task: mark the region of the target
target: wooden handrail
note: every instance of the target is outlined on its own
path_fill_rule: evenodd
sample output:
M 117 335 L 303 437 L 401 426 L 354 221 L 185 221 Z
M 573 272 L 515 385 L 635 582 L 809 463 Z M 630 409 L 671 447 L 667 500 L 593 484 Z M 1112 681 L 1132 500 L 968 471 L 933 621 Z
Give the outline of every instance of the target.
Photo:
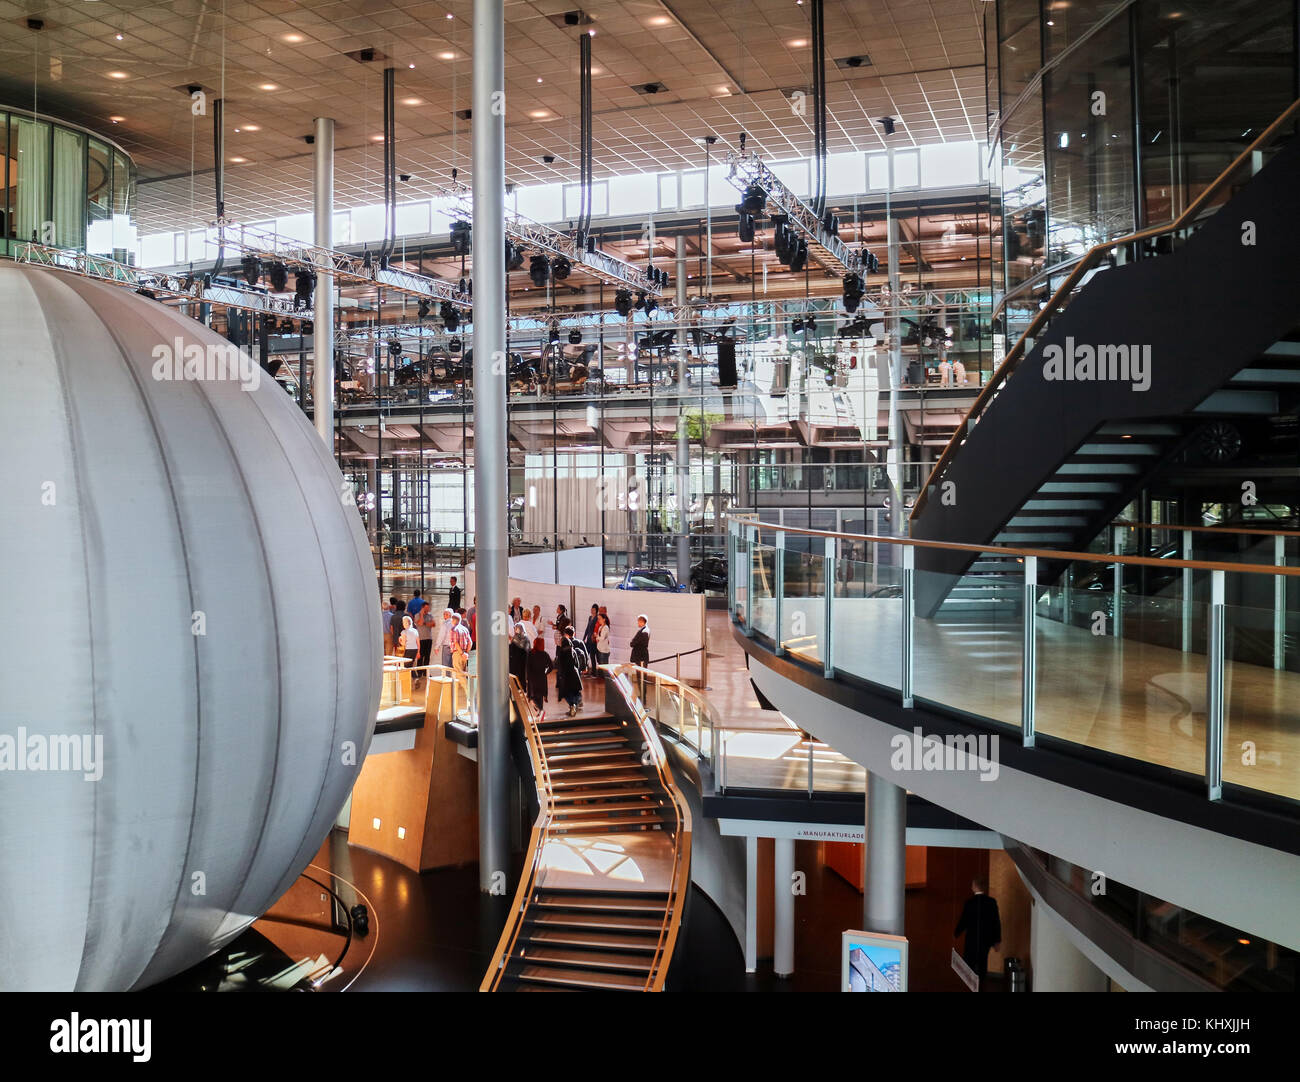
M 690 811 L 667 766 L 666 752 L 643 704 L 637 710 L 637 702 L 629 704 L 648 748 L 662 787 L 672 801 L 677 821 L 677 829 L 673 838 L 673 870 L 668 892 L 669 896 L 665 921 L 661 928 L 647 978 L 646 991 L 662 991 L 666 980 L 668 967 L 664 963 L 665 958 L 670 959 L 678 936 L 685 907 L 684 893 L 689 890 L 689 878 L 683 879 L 688 873 L 691 848 L 692 823 Z M 615 679 L 614 684 L 624 691 Z
M 505 975 L 507 959 L 512 955 L 524 923 L 523 916 L 535 885 L 542 854 L 554 815 L 553 796 L 544 755 L 540 753 L 541 741 L 533 706 L 528 700 L 516 676 L 510 676 L 510 692 L 527 734 L 526 742 L 537 782 L 539 812 L 530 834 L 528 863 L 521 875 L 510 912 L 511 916 L 504 929 L 489 967 L 480 986 L 480 991 L 495 991 Z
M 816 530 L 765 523 L 751 523 L 748 527 L 782 533 L 834 538 L 859 543 L 871 543 L 979 554 L 993 553 L 1015 557 L 1033 557 L 1054 561 L 1079 561 L 1103 564 L 1125 564 L 1168 568 L 1173 567 L 1190 569 L 1291 576 L 1300 576 L 1300 567 L 1277 567 L 1255 564 L 1175 559 L 1163 559 L 1107 553 L 1102 554 L 1053 549 L 1020 548 L 992 543 L 981 545 L 923 540 L 907 537 L 890 537 Z
M 1296 99 L 1171 223 L 1147 228 L 1112 240 L 1100 242 L 1089 249 L 1030 324 L 979 393 L 922 487 L 912 510 L 912 519 L 921 513 L 926 504 L 928 491 L 941 478 L 964 439 L 970 427 L 1026 355 L 1026 342 L 1036 337 L 1047 322 L 1064 303 L 1084 275 L 1099 264 L 1103 256 L 1115 248 L 1175 232 L 1190 225 L 1257 151 L 1273 140 L 1286 123 L 1300 113 L 1300 99 Z
M 1166 523 L 1160 524 L 1145 523 L 1116 520 L 1112 526 L 1125 528 L 1185 532 L 1278 537 L 1300 537 L 1300 530 L 1275 530 L 1256 528 L 1242 528 L 1230 526 L 1202 526 L 1180 525 Z

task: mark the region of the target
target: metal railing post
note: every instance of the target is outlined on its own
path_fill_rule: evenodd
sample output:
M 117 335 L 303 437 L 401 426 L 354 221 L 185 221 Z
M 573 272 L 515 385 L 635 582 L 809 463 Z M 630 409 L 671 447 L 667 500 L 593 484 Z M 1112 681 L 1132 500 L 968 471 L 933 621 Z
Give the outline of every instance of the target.
M 902 548 L 902 612 L 900 685 L 903 708 L 913 708 L 913 686 L 914 620 L 915 604 L 914 587 L 915 565 L 915 549 L 909 545 Z
M 775 537 L 774 560 L 774 593 L 775 615 L 774 632 L 775 652 L 778 657 L 785 653 L 783 642 L 783 604 L 785 569 L 785 531 L 777 530 Z
M 1182 651 L 1190 654 L 1192 647 L 1192 618 L 1193 570 L 1185 566 L 1182 570 L 1182 598 L 1181 613 L 1182 627 L 1181 631 Z M 1192 560 L 1193 546 L 1193 533 L 1185 529 L 1182 533 L 1182 558 L 1187 561 Z
M 808 780 L 807 789 L 809 797 L 812 798 L 815 790 L 814 779 L 814 743 L 811 737 L 808 741 Z
M 824 538 L 823 571 L 825 598 L 823 646 L 823 669 L 825 677 L 829 679 L 834 677 L 835 670 L 833 648 L 832 624 L 836 563 L 836 538 L 829 536 Z
M 1123 618 L 1122 605 L 1122 594 L 1124 565 L 1118 562 L 1113 565 L 1112 616 L 1112 633 L 1115 638 L 1122 638 L 1122 622 Z M 1118 556 L 1118 527 L 1111 527 L 1111 551 Z
M 1208 613 L 1206 650 L 1207 664 L 1206 750 L 1205 765 L 1207 793 L 1210 800 L 1222 799 L 1223 782 L 1225 633 L 1225 571 L 1211 570 L 1211 594 Z
M 1027 556 L 1024 561 L 1023 607 L 1022 694 L 1022 743 L 1024 747 L 1033 747 L 1035 743 L 1036 669 L 1036 601 L 1038 570 L 1037 557 Z
M 746 590 L 746 600 L 744 616 L 744 630 L 747 637 L 752 637 L 754 633 L 753 611 L 755 604 L 755 556 L 757 528 L 747 528 L 745 541 L 747 557 L 746 562 L 747 585 Z
M 1280 574 L 1274 576 L 1273 667 L 1279 671 L 1285 668 L 1285 625 L 1286 603 L 1286 577 Z M 1279 535 L 1274 538 L 1274 563 L 1277 568 L 1285 567 L 1285 536 Z

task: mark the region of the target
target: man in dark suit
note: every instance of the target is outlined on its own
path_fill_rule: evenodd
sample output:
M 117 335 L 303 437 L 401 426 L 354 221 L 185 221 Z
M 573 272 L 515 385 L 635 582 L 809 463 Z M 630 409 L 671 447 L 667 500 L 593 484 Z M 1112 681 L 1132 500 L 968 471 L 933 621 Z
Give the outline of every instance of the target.
M 986 894 L 987 886 L 983 878 L 977 877 L 971 883 L 973 895 L 965 901 L 961 916 L 954 932 L 954 937 L 965 934 L 962 957 L 979 978 L 981 991 L 987 975 L 988 951 L 1000 947 L 1001 933 L 1000 915 L 996 901 Z

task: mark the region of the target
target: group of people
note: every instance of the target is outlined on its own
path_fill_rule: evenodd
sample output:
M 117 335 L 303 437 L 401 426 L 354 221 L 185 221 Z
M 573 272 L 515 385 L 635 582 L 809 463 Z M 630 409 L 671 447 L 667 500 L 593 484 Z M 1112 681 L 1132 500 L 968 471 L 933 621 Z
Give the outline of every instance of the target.
M 595 604 L 591 606 L 585 628 L 580 638 L 565 605 L 557 605 L 555 618 L 545 622 L 554 635 L 555 655 L 549 654 L 542 626 L 540 604 L 525 610 L 520 598 L 513 598 L 509 612 L 512 632 L 509 648 L 509 671 L 525 688 L 528 697 L 539 710 L 543 710 L 549 689 L 548 676 L 554 670 L 556 696 L 568 705 L 568 717 L 576 716 L 582 707 L 583 675 L 594 674 L 597 666 L 609 664 L 612 650 L 612 628 L 606 607 Z M 634 664 L 648 665 L 650 634 L 647 617 L 643 614 L 637 617 L 637 629 L 631 641 L 630 661 Z
M 476 597 L 468 610 L 461 607 L 462 591 L 454 575 L 450 581 L 447 603 L 440 613 L 435 613 L 432 604 L 422 596 L 424 591 L 417 589 L 410 600 L 404 603 L 399 596 L 393 595 L 382 606 L 381 620 L 383 625 L 385 655 L 405 657 L 409 666 L 414 669 L 413 688 L 420 689 L 436 650 L 438 663 L 462 673 L 468 670 L 471 655 L 477 644 L 477 620 Z

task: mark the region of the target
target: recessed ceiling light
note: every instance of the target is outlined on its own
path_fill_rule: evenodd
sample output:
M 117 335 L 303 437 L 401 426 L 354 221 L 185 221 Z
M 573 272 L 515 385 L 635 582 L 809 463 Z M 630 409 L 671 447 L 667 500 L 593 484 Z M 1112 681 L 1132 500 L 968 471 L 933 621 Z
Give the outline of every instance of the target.
M 453 51 L 445 51 L 437 54 L 438 58 L 444 60 L 448 61 L 456 59 L 456 53 Z
M 108 118 L 112 123 L 116 124 L 121 122 L 125 120 L 124 116 L 117 115 L 113 115 Z
M 415 106 L 423 103 L 421 98 L 416 97 L 409 97 L 402 99 L 402 104 L 409 106 Z
M 551 115 L 548 110 L 534 110 L 528 114 L 535 119 L 543 119 Z
M 111 78 L 120 80 L 128 78 L 128 73 L 120 71 L 112 71 L 107 73 L 108 77 Z
M 282 40 L 288 43 L 295 44 L 303 42 L 305 40 L 304 35 L 294 32 L 290 32 L 282 35 Z
M 670 17 L 665 15 L 659 15 L 649 18 L 647 21 L 649 25 L 659 27 L 669 25 L 672 21 Z
M 381 134 L 376 134 L 371 136 L 371 141 L 378 142 L 384 141 L 384 136 Z
M 450 20 L 454 18 L 453 14 L 449 12 L 449 13 L 446 14 L 446 19 Z
M 543 78 L 538 76 L 537 80 L 536 80 L 538 84 L 542 84 L 543 82 Z
M 415 64 L 413 63 L 409 63 L 408 66 L 409 69 L 413 69 L 415 68 Z
M 273 91 L 279 89 L 278 84 L 270 83 L 262 83 L 259 88 L 264 91 Z
M 251 132 L 256 132 L 261 130 L 260 125 L 256 124 L 247 124 L 243 126 L 244 131 Z
M 806 47 L 808 43 L 806 39 L 794 39 L 788 42 L 789 46 L 793 48 L 799 48 Z
M 120 41 L 124 40 L 123 39 L 123 34 L 119 33 L 115 35 L 115 40 Z
M 246 163 L 248 159 L 244 157 L 240 156 L 234 156 L 228 159 L 229 162 L 237 164 L 241 164 Z

